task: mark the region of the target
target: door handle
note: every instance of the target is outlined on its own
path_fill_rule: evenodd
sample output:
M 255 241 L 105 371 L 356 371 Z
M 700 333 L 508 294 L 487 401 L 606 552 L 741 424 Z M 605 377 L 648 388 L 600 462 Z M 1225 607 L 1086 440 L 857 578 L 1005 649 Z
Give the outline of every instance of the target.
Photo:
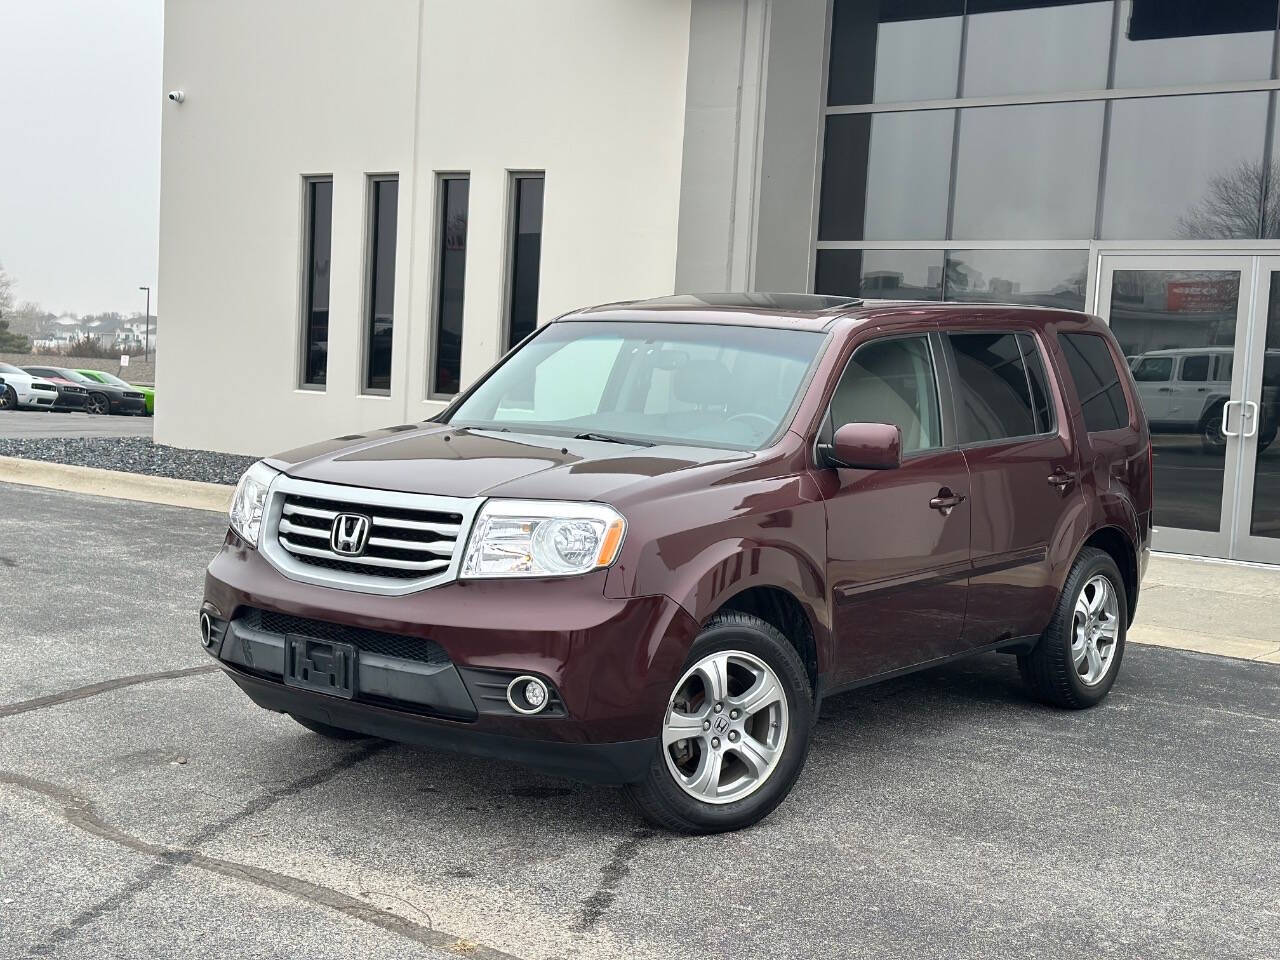
M 1243 438 L 1250 438 L 1256 435 L 1258 431 L 1258 418 L 1259 406 L 1253 401 L 1245 401 L 1242 416 L 1247 425 L 1242 435 Z
M 938 494 L 929 501 L 930 508 L 938 510 L 944 517 L 949 516 L 952 510 L 966 499 L 964 495 L 955 494 L 948 488 L 943 487 Z
M 1223 405 L 1223 410 L 1221 426 L 1221 432 L 1224 437 L 1236 437 L 1240 436 L 1239 431 L 1233 432 L 1228 429 L 1229 412 L 1233 404 L 1243 404 L 1243 401 L 1237 400 L 1228 400 Z
M 1167 387 L 1158 388 L 1156 392 L 1163 393 L 1171 393 L 1173 388 Z
M 1075 476 L 1060 468 L 1046 478 L 1048 483 L 1058 488 L 1059 492 L 1065 492 L 1075 481 Z

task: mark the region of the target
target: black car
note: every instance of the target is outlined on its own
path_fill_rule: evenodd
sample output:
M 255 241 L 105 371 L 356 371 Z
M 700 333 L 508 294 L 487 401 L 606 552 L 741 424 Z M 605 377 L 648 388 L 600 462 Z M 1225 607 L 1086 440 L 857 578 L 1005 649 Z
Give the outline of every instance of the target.
M 121 414 L 146 415 L 144 394 L 133 389 L 112 384 L 99 383 L 70 368 L 32 366 L 23 368 L 30 374 L 51 379 L 58 383 L 60 391 L 59 406 L 62 406 L 62 389 L 64 385 L 77 388 L 86 394 L 85 402 L 81 404 L 90 414 Z

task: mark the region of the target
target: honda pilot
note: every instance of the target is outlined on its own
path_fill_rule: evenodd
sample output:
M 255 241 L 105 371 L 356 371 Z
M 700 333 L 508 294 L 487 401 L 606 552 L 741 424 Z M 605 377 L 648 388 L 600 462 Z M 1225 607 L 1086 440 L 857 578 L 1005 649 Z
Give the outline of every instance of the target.
M 1150 549 L 1153 469 L 1148 429 L 1123 353 L 1100 319 L 1054 308 L 879 302 L 806 295 L 739 295 L 620 303 L 577 311 L 542 326 L 434 419 L 308 445 L 255 463 L 237 485 L 224 546 L 209 567 L 198 625 L 205 650 L 253 701 L 329 738 L 379 737 L 517 761 L 562 775 L 621 785 L 647 820 L 670 830 L 711 833 L 754 824 L 784 800 L 802 771 L 817 713 L 827 696 L 990 650 L 1014 655 L 1028 691 L 1045 702 L 1073 710 L 1099 704 L 1116 682 Z

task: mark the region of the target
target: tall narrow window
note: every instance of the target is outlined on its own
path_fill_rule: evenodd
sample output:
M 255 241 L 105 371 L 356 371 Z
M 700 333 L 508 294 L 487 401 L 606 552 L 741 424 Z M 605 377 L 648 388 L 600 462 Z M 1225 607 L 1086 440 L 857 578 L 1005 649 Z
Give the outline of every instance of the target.
M 398 185 L 397 177 L 391 176 L 370 177 L 367 269 L 365 366 L 364 389 L 371 393 L 389 392 L 391 388 L 393 311 L 394 304 Z
M 303 324 L 302 387 L 322 387 L 326 384 L 328 344 L 333 182 L 328 176 L 305 179 Z
M 459 392 L 463 323 L 464 288 L 469 196 L 469 177 L 465 174 L 447 174 L 438 178 L 436 293 L 435 315 L 433 329 L 433 354 L 429 393 L 433 395 L 452 395 Z
M 507 312 L 507 349 L 516 344 L 533 331 L 537 324 L 537 313 L 543 214 L 544 178 L 543 173 L 521 173 L 513 176 Z

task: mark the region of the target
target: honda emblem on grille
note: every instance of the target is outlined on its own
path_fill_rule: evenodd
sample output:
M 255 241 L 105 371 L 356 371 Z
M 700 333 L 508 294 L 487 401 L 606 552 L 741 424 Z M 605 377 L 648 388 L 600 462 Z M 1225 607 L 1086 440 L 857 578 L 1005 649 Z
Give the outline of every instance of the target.
M 333 552 L 345 556 L 361 556 L 367 546 L 371 522 L 370 518 L 363 515 L 342 513 L 334 518 L 331 530 L 330 542 Z

